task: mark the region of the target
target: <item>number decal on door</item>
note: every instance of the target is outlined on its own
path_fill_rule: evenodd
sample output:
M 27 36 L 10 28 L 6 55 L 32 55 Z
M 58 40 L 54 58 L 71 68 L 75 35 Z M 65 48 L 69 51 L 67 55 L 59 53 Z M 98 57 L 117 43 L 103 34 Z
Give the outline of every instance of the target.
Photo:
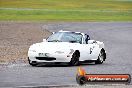
M 94 48 L 90 48 L 90 55 L 92 53 L 93 49 Z

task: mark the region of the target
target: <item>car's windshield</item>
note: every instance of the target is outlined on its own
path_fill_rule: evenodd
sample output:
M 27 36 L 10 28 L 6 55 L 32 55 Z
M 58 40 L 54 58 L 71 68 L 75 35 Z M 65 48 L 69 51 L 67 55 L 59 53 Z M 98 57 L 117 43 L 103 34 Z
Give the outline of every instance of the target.
M 82 34 L 81 33 L 67 32 L 58 32 L 53 34 L 46 40 L 49 42 L 65 42 L 78 43 L 83 43 L 81 42 L 82 40 Z

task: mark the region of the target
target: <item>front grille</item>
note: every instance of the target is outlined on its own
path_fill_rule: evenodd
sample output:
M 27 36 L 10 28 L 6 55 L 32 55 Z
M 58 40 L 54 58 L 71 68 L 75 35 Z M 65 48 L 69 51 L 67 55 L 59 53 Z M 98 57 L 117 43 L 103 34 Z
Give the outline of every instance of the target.
M 56 58 L 50 57 L 36 57 L 36 59 L 40 60 L 44 60 L 49 61 L 56 60 Z

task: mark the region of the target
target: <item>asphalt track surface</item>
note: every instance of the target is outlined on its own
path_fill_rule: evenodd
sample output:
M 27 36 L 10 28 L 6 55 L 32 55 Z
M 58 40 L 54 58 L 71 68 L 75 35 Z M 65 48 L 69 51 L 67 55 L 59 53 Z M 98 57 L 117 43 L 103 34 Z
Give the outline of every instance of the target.
M 85 69 L 88 74 L 128 74 L 132 75 L 132 22 L 70 22 L 64 23 L 66 22 L 62 22 L 58 23 L 49 23 L 42 26 L 45 27 L 50 31 L 66 30 L 71 31 L 78 31 L 86 33 L 90 35 L 92 40 L 93 39 L 105 42 L 105 48 L 107 52 L 107 57 L 106 61 L 102 64 L 100 65 L 96 65 L 93 63 L 83 63 L 82 62 L 81 67 Z M 55 85 L 60 86 L 60 85 L 65 87 L 71 85 L 70 87 L 78 86 L 75 79 L 76 78 L 77 68 L 80 66 L 75 66 L 55 65 L 46 66 L 44 65 L 36 67 L 33 67 L 26 63 L 23 63 L 19 60 L 17 64 L 12 64 L 0 66 L 0 86 L 1 88 L 6 87 L 23 87 L 50 86 Z M 103 88 L 100 84 L 100 86 L 94 85 L 96 86 L 88 86 L 91 88 Z M 121 86 L 120 88 L 128 87 L 132 87 L 132 86 Z M 108 88 L 112 87 L 112 85 L 110 86 L 103 86 L 107 88 Z M 117 85 L 113 87 L 118 88 L 117 87 Z M 107 84 L 102 84 L 102 85 L 106 85 Z

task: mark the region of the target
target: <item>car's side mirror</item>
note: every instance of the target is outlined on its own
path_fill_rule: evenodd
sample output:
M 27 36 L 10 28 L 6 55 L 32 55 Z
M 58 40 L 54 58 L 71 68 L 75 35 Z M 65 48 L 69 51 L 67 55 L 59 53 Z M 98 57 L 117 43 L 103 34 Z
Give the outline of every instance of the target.
M 46 39 L 43 39 L 43 42 L 46 42 Z
M 97 42 L 94 40 L 88 40 L 88 44 L 92 44 Z

